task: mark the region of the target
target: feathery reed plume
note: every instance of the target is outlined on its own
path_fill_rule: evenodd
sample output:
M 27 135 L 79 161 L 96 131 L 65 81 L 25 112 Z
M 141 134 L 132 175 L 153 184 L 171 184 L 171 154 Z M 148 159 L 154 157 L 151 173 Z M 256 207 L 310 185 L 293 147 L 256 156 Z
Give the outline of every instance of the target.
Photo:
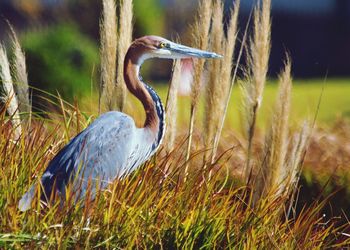
M 286 193 L 290 196 L 290 200 L 288 209 L 286 212 L 287 218 L 289 217 L 292 207 L 295 202 L 295 197 L 298 189 L 297 186 L 301 173 L 301 169 L 304 159 L 309 143 L 312 131 L 310 122 L 305 121 L 302 127 L 299 132 L 294 133 L 292 139 L 289 153 L 287 156 L 287 161 L 286 165 L 287 171 L 285 171 L 286 175 L 282 177 L 286 182 Z
M 227 75 L 220 75 L 223 73 L 222 60 L 216 60 L 209 63 L 209 77 L 208 82 L 206 88 L 205 103 L 204 124 L 204 141 L 205 149 L 208 149 L 212 147 L 214 141 L 215 133 L 217 130 L 218 121 L 220 120 L 221 116 L 221 101 L 225 92 L 227 95 L 227 86 L 228 79 L 224 82 L 220 81 L 227 77 Z M 224 41 L 223 12 L 223 5 L 220 0 L 216 0 L 213 4 L 212 21 L 212 25 L 210 33 L 211 50 L 215 51 L 216 53 L 223 54 L 224 50 Z M 212 152 L 212 148 L 210 151 L 206 151 L 204 158 L 206 163 Z M 230 76 L 231 68 L 225 72 L 230 71 L 228 76 Z M 228 57 L 233 58 L 229 54 Z M 231 66 L 231 63 L 228 65 Z
M 197 59 L 194 67 L 193 80 L 191 96 L 190 120 L 188 136 L 189 136 L 188 141 L 187 148 L 186 157 L 185 178 L 188 173 L 189 162 L 191 150 L 194 122 L 195 116 L 197 112 L 197 108 L 199 100 L 201 88 L 201 82 L 205 60 L 201 59 Z M 197 16 L 193 28 L 194 47 L 196 47 L 203 50 L 207 50 L 210 25 L 211 21 L 211 8 L 212 6 L 211 1 L 201 0 L 199 6 Z
M 206 151 L 205 160 L 206 163 L 209 155 L 212 163 L 214 162 L 217 149 L 224 121 L 226 116 L 227 106 L 230 99 L 232 87 L 233 87 L 235 75 L 232 75 L 234 52 L 237 35 L 237 22 L 240 2 L 238 0 L 231 11 L 231 18 L 227 28 L 227 32 L 226 37 L 223 31 L 223 6 L 221 1 L 216 1 L 213 8 L 213 22 L 211 31 L 212 45 L 212 50 L 224 55 L 223 60 L 212 61 L 206 95 L 206 111 L 204 115 L 204 121 L 205 149 L 212 148 L 212 151 Z
M 17 96 L 19 104 L 19 111 L 27 116 L 23 116 L 30 120 L 31 114 L 31 103 L 29 93 L 29 89 L 27 72 L 26 67 L 25 55 L 21 47 L 15 32 L 11 26 L 10 26 L 12 37 L 13 60 L 12 66 L 14 77 L 14 85 L 16 89 Z
M 181 61 L 177 59 L 174 63 L 171 81 L 167 96 L 165 111 L 166 115 L 166 121 L 167 127 L 164 140 L 163 145 L 165 145 L 166 152 L 169 153 L 173 148 L 176 134 L 177 112 L 177 96 L 179 84 L 181 76 Z
M 14 132 L 13 136 L 14 140 L 18 140 L 22 132 L 21 120 L 18 111 L 18 101 L 15 93 L 12 79 L 10 71 L 10 66 L 5 48 L 1 43 L 0 46 L 0 78 L 2 85 L 3 90 L 1 94 L 0 99 L 5 104 L 9 117 L 10 115 L 11 122 L 13 126 Z
M 124 82 L 123 71 L 123 65 L 125 56 L 127 52 L 128 48 L 132 41 L 133 25 L 132 21 L 133 19 L 133 7 L 132 0 L 120 0 L 119 13 L 118 38 L 117 61 L 117 71 L 115 87 L 115 97 L 117 102 L 117 106 L 118 110 L 122 111 L 124 107 L 126 99 L 126 86 Z
M 300 170 L 308 145 L 311 134 L 311 129 L 310 122 L 305 121 L 300 131 L 294 134 L 292 140 L 290 153 L 287 155 L 288 159 L 285 174 L 282 178 L 287 180 L 288 185 L 288 190 L 286 191 L 292 192 L 298 181 L 299 177 Z
M 245 172 L 245 178 L 248 183 L 252 169 L 251 164 L 251 154 L 257 116 L 258 110 L 262 100 L 264 87 L 265 85 L 269 59 L 271 42 L 270 43 L 271 35 L 271 19 L 270 14 L 271 4 L 271 0 L 260 0 L 254 10 L 254 33 L 250 43 L 250 47 L 247 54 L 247 70 L 245 80 L 242 86 L 243 94 L 243 106 L 245 110 L 244 121 L 245 132 L 248 140 L 247 155 L 247 160 Z M 260 5 L 261 1 L 263 5 Z
M 103 7 L 102 12 L 102 16 L 100 22 L 100 33 L 101 45 L 100 49 L 101 67 L 99 99 L 99 112 L 102 112 L 103 109 L 112 110 L 116 108 L 116 102 L 113 94 L 115 91 L 116 67 L 117 45 L 117 31 L 116 27 L 117 23 L 116 10 L 115 0 L 103 0 L 102 3 Z
M 261 169 L 256 176 L 254 194 L 254 201 L 256 202 L 264 192 L 274 191 L 276 195 L 282 194 L 286 189 L 286 179 L 289 175 L 289 172 L 286 160 L 288 145 L 288 124 L 290 109 L 292 85 L 291 68 L 291 61 L 288 55 L 287 57 L 284 69 L 279 78 L 279 88 L 278 97 L 275 106 L 269 132 L 267 136 L 265 144 L 264 157 Z

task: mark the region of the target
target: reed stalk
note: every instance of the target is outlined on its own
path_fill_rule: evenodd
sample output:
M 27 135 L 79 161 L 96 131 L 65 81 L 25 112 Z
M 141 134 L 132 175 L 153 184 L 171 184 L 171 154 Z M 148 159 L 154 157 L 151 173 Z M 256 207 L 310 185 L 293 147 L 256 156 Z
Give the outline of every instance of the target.
M 290 201 L 288 209 L 286 213 L 288 218 L 292 209 L 293 203 L 294 205 L 296 201 L 295 197 L 297 193 L 298 189 L 298 184 L 301 174 L 301 170 L 306 153 L 307 149 L 309 145 L 310 139 L 312 132 L 310 122 L 304 121 L 302 128 L 293 135 L 290 148 L 291 148 L 287 156 L 288 160 L 286 166 L 286 176 L 282 176 L 286 183 L 286 192 L 290 197 Z
M 215 133 L 218 129 L 218 121 L 220 120 L 222 111 L 221 108 L 221 104 L 224 94 L 227 94 L 228 84 L 227 74 L 230 78 L 231 70 L 224 72 L 224 68 L 221 60 L 214 60 L 209 62 L 208 70 L 209 74 L 207 85 L 205 91 L 205 107 L 203 129 L 204 144 L 206 151 L 204 155 L 205 164 L 213 153 L 213 145 Z M 224 44 L 225 37 L 223 23 L 223 3 L 219 0 L 213 2 L 212 25 L 209 37 L 210 36 L 211 50 L 219 54 L 223 54 L 225 49 Z M 226 62 L 226 57 L 232 58 L 232 54 L 224 56 Z M 232 66 L 230 60 L 228 67 Z
M 126 99 L 126 86 L 124 80 L 123 69 L 124 59 L 128 49 L 132 41 L 133 25 L 133 7 L 132 0 L 119 0 L 119 5 L 118 34 L 117 57 L 117 71 L 116 76 L 114 97 L 117 103 L 117 108 L 119 111 L 123 111 L 125 105 Z
M 102 11 L 102 16 L 100 22 L 100 38 L 101 42 L 100 49 L 101 71 L 100 80 L 99 111 L 100 113 L 106 110 L 113 110 L 117 108 L 115 96 L 114 98 L 113 94 L 115 91 L 116 67 L 117 45 L 117 21 L 115 0 L 103 0 L 102 3 L 103 8 Z
M 207 149 L 211 148 L 211 151 L 206 151 L 207 153 L 204 157 L 206 163 L 209 160 L 212 165 L 214 162 L 227 110 L 228 103 L 230 99 L 232 88 L 234 84 L 236 74 L 232 74 L 234 66 L 234 50 L 236 45 L 237 35 L 237 22 L 239 10 L 239 1 L 236 2 L 230 14 L 230 21 L 227 26 L 227 35 L 224 34 L 223 19 L 223 7 L 220 1 L 216 1 L 213 8 L 213 22 L 211 31 L 212 45 L 212 50 L 225 56 L 220 60 L 212 61 L 210 67 L 209 81 L 208 83 L 205 103 L 206 107 L 206 111 L 204 115 L 204 136 L 205 148 Z M 237 70 L 238 65 L 237 63 L 234 72 Z
M 16 142 L 19 138 L 22 133 L 22 129 L 21 120 L 19 114 L 19 106 L 12 79 L 10 71 L 10 66 L 5 47 L 0 44 L 0 78 L 2 85 L 2 92 L 0 96 L 0 100 L 4 103 L 11 121 L 13 128 L 13 138 Z
M 185 180 L 188 174 L 189 162 L 190 157 L 191 153 L 191 149 L 193 133 L 195 118 L 197 111 L 200 95 L 202 83 L 202 77 L 204 66 L 205 59 L 199 59 L 195 61 L 194 67 L 193 80 L 191 95 L 190 120 L 189 125 L 188 136 L 188 140 L 186 153 Z M 207 50 L 208 45 L 209 41 L 208 39 L 211 20 L 212 6 L 211 1 L 201 0 L 199 6 L 197 16 L 193 28 L 194 47 L 196 47 L 203 50 Z
M 247 64 L 246 75 L 244 80 L 244 84 L 242 84 L 243 96 L 243 107 L 245 112 L 244 116 L 244 128 L 248 143 L 247 150 L 247 156 L 245 174 L 245 180 L 248 184 L 249 182 L 252 171 L 252 151 L 257 115 L 262 101 L 268 68 L 268 64 L 270 53 L 271 41 L 271 18 L 270 14 L 271 8 L 271 0 L 260 0 L 254 10 L 254 19 L 253 36 L 250 41 L 249 48 L 247 52 Z
M 181 78 L 181 60 L 176 60 L 173 67 L 171 80 L 167 95 L 166 105 L 165 109 L 166 117 L 166 123 L 167 127 L 163 144 L 165 145 L 165 149 L 168 154 L 173 150 L 176 135 L 177 121 L 177 98 L 178 90 Z
M 288 147 L 288 135 L 289 117 L 291 101 L 292 84 L 291 69 L 291 62 L 289 57 L 288 57 L 285 64 L 285 68 L 279 78 L 279 82 L 280 82 L 278 98 L 276 104 L 274 112 L 273 119 L 271 126 L 271 134 L 272 144 L 270 149 L 269 149 L 271 153 L 269 158 L 269 162 L 271 174 L 271 186 L 278 189 L 278 193 L 282 193 L 285 188 L 283 183 L 289 175 L 286 163 L 286 159 Z
M 12 35 L 11 37 L 12 43 L 13 57 L 12 70 L 14 77 L 14 84 L 19 104 L 19 110 L 23 117 L 22 121 L 31 121 L 32 107 L 29 92 L 28 76 L 27 73 L 25 55 L 21 47 L 18 39 L 12 27 L 10 26 L 11 31 Z
M 256 202 L 264 193 L 273 191 L 276 196 L 284 194 L 287 188 L 287 184 L 286 180 L 291 174 L 288 168 L 287 159 L 287 153 L 289 142 L 288 134 L 289 118 L 291 99 L 292 84 L 291 69 L 291 62 L 289 57 L 287 56 L 284 69 L 279 78 L 279 90 L 277 100 L 273 111 L 273 115 L 270 126 L 270 130 L 266 136 L 264 154 L 264 159 L 262 163 L 261 169 L 256 176 L 254 192 L 254 202 Z

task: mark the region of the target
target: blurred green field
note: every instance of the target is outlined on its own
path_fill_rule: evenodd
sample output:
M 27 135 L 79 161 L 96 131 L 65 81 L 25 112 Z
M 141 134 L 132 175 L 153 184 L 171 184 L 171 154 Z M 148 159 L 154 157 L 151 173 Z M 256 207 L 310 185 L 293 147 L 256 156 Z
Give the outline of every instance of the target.
M 329 79 L 324 83 L 324 79 L 315 79 L 313 80 L 294 80 L 292 96 L 292 110 L 290 120 L 292 126 L 305 119 L 309 119 L 313 120 L 317 111 L 318 102 L 324 86 L 320 107 L 317 117 L 317 122 L 319 126 L 327 126 L 333 124 L 336 119 L 341 118 L 350 118 L 350 79 Z M 269 81 L 265 89 L 263 103 L 258 118 L 258 124 L 260 128 L 264 128 L 272 113 L 278 88 L 277 81 Z M 233 91 L 225 124 L 226 127 L 231 127 L 240 130 L 241 124 L 240 110 L 242 106 L 240 89 L 237 84 Z M 189 115 L 189 111 L 190 97 L 179 97 L 179 105 L 178 114 L 180 125 L 187 122 Z M 165 104 L 168 86 L 164 84 L 153 85 Z

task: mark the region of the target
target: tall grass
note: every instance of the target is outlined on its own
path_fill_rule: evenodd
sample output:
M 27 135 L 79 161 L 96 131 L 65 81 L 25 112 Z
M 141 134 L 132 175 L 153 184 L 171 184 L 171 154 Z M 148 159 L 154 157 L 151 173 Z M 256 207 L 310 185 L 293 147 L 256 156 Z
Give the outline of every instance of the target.
M 250 58 L 247 67 L 243 96 L 246 100 L 246 115 L 247 149 L 245 171 L 254 177 L 247 187 L 230 175 L 236 163 L 228 160 L 238 152 L 218 147 L 221 133 L 230 133 L 230 128 L 221 131 L 237 68 L 233 62 L 237 28 L 238 5 L 233 9 L 226 35 L 222 26 L 223 9 L 220 1 L 201 1 L 198 18 L 194 27 L 197 47 L 207 49 L 209 45 L 214 50 L 227 56 L 221 61 L 206 66 L 210 71 L 205 99 L 208 123 L 201 132 L 210 131 L 210 140 L 200 149 L 191 148 L 192 142 L 201 144 L 201 138 L 192 137 L 195 121 L 198 110 L 203 77 L 204 60 L 195 61 L 189 123 L 189 138 L 184 142 L 173 143 L 175 131 L 188 129 L 174 126 L 167 140 L 167 154 L 159 154 L 126 178 L 117 180 L 105 190 L 101 191 L 94 200 L 87 199 L 81 203 L 72 204 L 69 189 L 65 205 L 57 203 L 47 208 L 40 203 L 40 193 L 35 197 L 31 209 L 23 214 L 17 208 L 19 198 L 43 172 L 49 162 L 68 140 L 88 125 L 93 119 L 80 111 L 77 105 L 71 105 L 58 98 L 54 101 L 62 112 L 49 115 L 50 119 L 36 118 L 33 122 L 31 129 L 23 128 L 21 140 L 9 143 L 12 134 L 18 127 L 6 125 L 6 109 L 0 110 L 0 208 L 0 248 L 104 248 L 217 249 L 250 249 L 259 248 L 307 249 L 338 248 L 348 246 L 350 242 L 345 226 L 339 228 L 325 220 L 321 212 L 327 201 L 317 201 L 295 214 L 297 183 L 310 136 L 310 129 L 307 122 L 301 129 L 290 131 L 288 120 L 292 79 L 291 74 L 291 63 L 288 58 L 280 77 L 280 88 L 269 130 L 263 150 L 253 150 L 255 123 L 266 78 L 270 30 L 270 1 L 266 0 L 255 11 L 254 35 L 248 46 Z M 167 111 L 175 115 L 177 85 L 181 70 L 180 62 L 176 62 L 171 82 L 172 86 L 168 94 Z M 0 53 L 1 79 L 11 78 L 6 53 L 2 47 Z M 215 165 L 215 169 L 211 168 L 210 179 L 203 175 L 203 170 L 208 164 Z M 257 171 L 249 169 L 253 164 Z M 206 147 L 210 148 L 209 158 Z M 249 163 L 253 156 L 256 161 Z M 217 88 L 221 83 L 223 90 Z
M 350 240 L 344 240 L 340 234 L 344 229 L 325 223 L 320 211 L 325 202 L 314 204 L 290 220 L 280 218 L 279 210 L 285 204 L 282 198 L 264 197 L 257 207 L 253 208 L 248 202 L 250 194 L 243 188 L 228 184 L 222 188 L 223 180 L 219 172 L 213 173 L 211 180 L 205 186 L 201 185 L 202 174 L 200 169 L 196 170 L 192 168 L 187 177 L 187 182 L 183 182 L 179 176 L 184 170 L 185 151 L 179 160 L 178 155 L 172 153 L 150 162 L 127 178 L 115 182 L 105 191 L 101 192 L 95 200 L 88 203 L 83 207 L 67 203 L 64 207 L 54 206 L 49 209 L 41 207 L 39 197 L 35 198 L 32 209 L 25 213 L 19 213 L 16 205 L 21 195 L 42 172 L 59 147 L 64 145 L 61 135 L 56 132 L 67 129 L 74 135 L 77 126 L 76 119 L 77 107 L 65 105 L 65 117 L 58 117 L 52 121 L 34 120 L 31 131 L 25 131 L 26 139 L 16 144 L 6 143 L 10 131 L 2 126 L 0 130 L 0 148 L 1 156 L 0 187 L 2 191 L 0 195 L 0 248 L 90 248 L 94 247 L 105 248 L 159 248 L 168 249 L 172 248 L 191 249 L 203 248 L 207 249 L 220 248 L 295 248 L 308 249 L 346 246 Z M 169 172 L 168 177 L 164 179 L 162 171 L 168 163 L 178 167 Z M 79 120 L 82 127 L 88 124 L 87 117 Z M 4 112 L 1 112 L 0 119 L 4 119 Z M 193 154 L 202 154 L 194 150 Z M 197 161 L 194 157 L 191 161 Z
M 70 120 L 75 120 L 75 107 L 65 106 L 66 117 L 57 118 L 48 125 L 45 121 L 35 120 L 32 131 L 25 131 L 27 135 L 26 140 L 16 145 L 4 143 L 9 131 L 2 127 L 0 131 L 0 151 L 3 159 L 2 166 L 9 164 L 11 167 L 1 168 L 0 186 L 2 190 L 0 197 L 0 246 L 4 248 L 33 247 L 65 248 L 80 247 L 123 248 L 195 248 L 202 247 L 210 249 L 219 247 L 226 248 L 279 247 L 286 248 L 297 247 L 305 249 L 330 247 L 340 243 L 328 237 L 339 238 L 337 228 L 330 224 L 324 227 L 322 217 L 317 216 L 322 204 L 314 204 L 292 220 L 278 220 L 277 209 L 285 204 L 278 199 L 263 198 L 264 202 L 253 210 L 245 201 L 248 194 L 243 189 L 228 185 L 221 191 L 222 178 L 215 173 L 205 187 L 201 186 L 201 170 L 190 170 L 186 184 L 177 177 L 184 169 L 184 165 L 171 171 L 168 178 L 164 179 L 161 170 L 169 163 L 176 165 L 178 158 L 171 154 L 158 159 L 157 162 L 149 162 L 142 168 L 127 178 L 114 183 L 108 190 L 101 193 L 96 200 L 88 204 L 89 210 L 71 204 L 61 208 L 55 206 L 48 210 L 42 210 L 38 198 L 33 203 L 34 210 L 20 214 L 16 207 L 18 199 L 36 175 L 40 174 L 54 154 L 52 147 L 63 146 L 61 136 L 56 132 L 67 128 L 72 132 L 76 130 L 77 123 L 69 123 Z M 82 118 L 80 126 L 86 126 L 88 121 Z M 1 113 L 1 120 L 5 116 Z M 345 246 L 346 242 L 340 242 Z

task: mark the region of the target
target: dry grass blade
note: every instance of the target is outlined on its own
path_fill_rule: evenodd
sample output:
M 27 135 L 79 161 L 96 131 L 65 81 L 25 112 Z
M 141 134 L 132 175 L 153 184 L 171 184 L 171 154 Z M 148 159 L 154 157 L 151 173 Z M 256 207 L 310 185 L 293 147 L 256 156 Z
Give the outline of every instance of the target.
M 117 41 L 117 30 L 116 28 L 117 22 L 115 0 L 103 0 L 102 3 L 103 6 L 102 15 L 100 22 L 100 34 L 101 44 L 100 51 L 101 65 L 99 105 L 99 110 L 101 113 L 104 109 L 111 110 L 116 109 L 115 99 L 113 95 L 115 86 L 116 72 Z
M 2 83 L 2 93 L 0 97 L 1 101 L 5 104 L 9 117 L 10 115 L 11 122 L 14 128 L 13 139 L 16 140 L 21 136 L 22 130 L 21 122 L 18 110 L 18 102 L 15 91 L 10 71 L 10 66 L 7 55 L 6 51 L 3 45 L 0 44 L 0 79 Z
M 172 76 L 167 96 L 165 111 L 166 115 L 166 122 L 167 128 L 164 140 L 163 145 L 165 145 L 166 152 L 168 153 L 173 149 L 176 135 L 177 121 L 177 97 L 178 89 L 181 77 L 181 61 L 177 59 L 174 63 Z
M 12 69 L 13 67 L 14 79 L 14 85 L 16 89 L 17 96 L 19 104 L 19 111 L 24 114 L 26 114 L 26 118 L 30 121 L 31 113 L 31 103 L 29 93 L 29 88 L 27 72 L 26 67 L 25 55 L 21 47 L 15 32 L 10 25 L 12 36 L 12 43 L 13 51 L 14 55 Z
M 123 71 L 123 65 L 125 56 L 127 52 L 128 48 L 132 41 L 133 25 L 133 7 L 132 0 L 122 0 L 118 2 L 120 2 L 119 11 L 118 39 L 117 62 L 117 71 L 115 87 L 115 97 L 117 102 L 117 106 L 118 110 L 122 111 L 124 107 L 126 98 L 126 86 L 124 82 Z
M 292 86 L 291 69 L 291 62 L 289 57 L 287 56 L 285 67 L 279 78 L 279 88 L 278 97 L 275 106 L 269 132 L 266 138 L 264 154 L 265 156 L 261 169 L 256 177 L 254 199 L 255 203 L 264 191 L 269 192 L 273 190 L 277 196 L 281 194 L 286 190 L 286 179 L 289 175 L 289 172 L 286 160 L 288 145 L 288 124 L 290 110 Z
M 245 172 L 245 178 L 248 183 L 252 169 L 251 164 L 251 154 L 257 117 L 257 113 L 261 104 L 263 92 L 265 86 L 268 67 L 268 63 L 270 54 L 271 38 L 271 19 L 270 15 L 271 7 L 271 0 L 261 0 L 263 5 L 260 5 L 260 0 L 254 10 L 254 33 L 250 43 L 250 47 L 247 53 L 247 62 L 246 77 L 242 86 L 243 94 L 243 107 L 245 111 L 244 118 L 244 129 L 248 140 L 247 155 L 247 162 Z
M 211 18 L 212 6 L 211 1 L 202 0 L 199 4 L 198 13 L 193 27 L 194 47 L 204 50 L 206 50 L 208 46 L 209 40 L 208 41 Z M 192 140 L 193 132 L 195 117 L 197 112 L 197 108 L 200 95 L 202 83 L 201 83 L 204 65 L 204 59 L 197 59 L 194 66 L 194 70 L 191 97 L 190 122 L 189 127 L 189 135 L 187 147 L 186 158 L 187 163 L 185 169 L 185 177 L 188 173 L 189 162 L 191 151 Z

